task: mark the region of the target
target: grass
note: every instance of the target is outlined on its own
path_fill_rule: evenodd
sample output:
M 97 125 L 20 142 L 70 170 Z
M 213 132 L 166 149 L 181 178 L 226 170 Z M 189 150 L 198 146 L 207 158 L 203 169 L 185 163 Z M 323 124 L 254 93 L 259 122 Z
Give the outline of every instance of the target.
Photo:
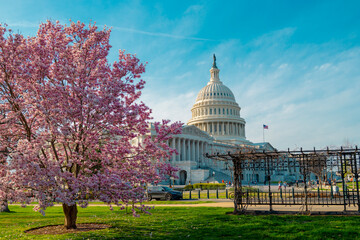
M 159 201 L 153 200 L 150 202 L 148 201 L 142 203 L 145 205 L 167 205 L 172 204 L 170 205 L 176 204 L 195 204 L 210 203 L 214 203 L 217 201 L 202 201 L 192 198 L 193 199 L 188 201 L 180 200 L 163 201 Z M 92 201 L 88 203 L 91 206 L 102 205 L 106 205 L 104 202 Z M 31 202 L 31 205 L 35 205 L 38 203 L 36 202 Z M 20 203 L 16 203 L 14 204 L 20 205 Z M 55 205 L 59 203 L 54 202 Z M 139 204 L 138 202 L 137 205 Z M 131 205 L 130 203 L 129 205 Z M 115 206 L 114 204 L 113 206 Z
M 159 205 L 178 204 L 196 204 L 209 203 L 213 203 L 216 201 L 193 201 L 195 200 L 187 201 L 179 201 L 175 200 L 169 201 L 160 201 L 155 200 L 148 202 L 143 202 L 143 204 L 148 205 L 148 204 L 153 205 Z M 88 204 L 93 205 L 104 205 L 104 203 L 102 202 L 91 202 Z
M 111 211 L 99 206 L 92 206 L 85 209 L 79 208 L 78 223 L 104 223 L 112 225 L 112 228 L 97 231 L 74 234 L 37 236 L 26 234 L 22 231 L 30 228 L 63 223 L 63 215 L 60 207 L 49 208 L 44 216 L 32 211 L 30 207 L 11 206 L 12 213 L 0 213 L 0 239 L 150 239 L 233 239 L 237 238 L 250 239 L 268 238 L 291 239 L 359 239 L 360 223 L 360 216 L 354 216 L 243 216 L 225 215 L 233 209 L 225 208 L 185 207 L 157 207 L 151 211 L 152 215 L 141 214 L 140 218 L 135 218 L 117 209 Z

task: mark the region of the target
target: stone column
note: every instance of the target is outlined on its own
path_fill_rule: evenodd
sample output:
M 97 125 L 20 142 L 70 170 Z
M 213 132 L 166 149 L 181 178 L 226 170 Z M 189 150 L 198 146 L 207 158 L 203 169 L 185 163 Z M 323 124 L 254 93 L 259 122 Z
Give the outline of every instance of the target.
M 171 143 L 171 148 L 175 149 L 175 139 L 173 136 Z M 176 161 L 176 154 L 174 153 L 173 152 L 172 159 L 173 162 Z
M 191 143 L 192 143 L 191 146 L 192 160 L 195 161 L 196 161 L 196 153 L 195 144 L 195 140 L 192 140 Z
M 208 145 L 210 145 L 206 142 L 204 142 L 204 153 L 209 153 L 208 149 Z M 205 164 L 205 160 L 207 163 L 207 159 L 208 158 L 204 157 L 204 162 L 203 166 L 207 165 Z
M 196 141 L 196 151 L 195 158 L 198 163 L 200 158 L 199 147 L 199 141 Z
M 185 160 L 190 160 L 191 158 L 191 154 L 190 150 L 191 152 L 190 143 L 190 139 L 187 139 L 187 143 L 188 147 L 187 152 L 187 159 Z
M 182 160 L 183 162 L 186 158 L 186 150 L 185 139 L 182 139 Z
M 180 138 L 176 138 L 177 140 L 177 150 L 178 154 L 177 157 L 177 161 L 180 161 L 181 147 L 181 139 Z

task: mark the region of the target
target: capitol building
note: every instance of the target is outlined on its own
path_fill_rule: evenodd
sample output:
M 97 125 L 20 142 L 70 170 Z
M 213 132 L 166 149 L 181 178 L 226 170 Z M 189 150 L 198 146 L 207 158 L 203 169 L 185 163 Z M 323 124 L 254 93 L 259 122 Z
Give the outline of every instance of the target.
M 176 149 L 178 153 L 173 155 L 170 160 L 171 165 L 179 167 L 178 177 L 174 183 L 178 185 L 183 185 L 191 183 L 233 181 L 232 176 L 231 163 L 221 161 L 217 161 L 207 158 L 204 154 L 235 152 L 240 150 L 241 148 L 248 147 L 271 151 L 276 150 L 268 143 L 254 143 L 246 139 L 246 133 L 245 129 L 246 121 L 241 115 L 241 108 L 236 101 L 233 92 L 221 82 L 219 74 L 220 70 L 216 64 L 216 58 L 214 54 L 213 64 L 210 70 L 210 80 L 198 93 L 195 103 L 191 109 L 192 117 L 184 127 L 183 125 L 182 134 L 176 135 L 168 141 L 169 146 Z M 264 172 L 244 171 L 242 178 L 243 183 L 258 182 L 264 182 L 265 176 Z M 273 179 L 286 180 L 290 173 L 278 173 L 278 178 Z M 155 134 L 155 130 L 151 128 L 151 134 Z M 163 184 L 169 183 L 170 179 L 166 182 Z

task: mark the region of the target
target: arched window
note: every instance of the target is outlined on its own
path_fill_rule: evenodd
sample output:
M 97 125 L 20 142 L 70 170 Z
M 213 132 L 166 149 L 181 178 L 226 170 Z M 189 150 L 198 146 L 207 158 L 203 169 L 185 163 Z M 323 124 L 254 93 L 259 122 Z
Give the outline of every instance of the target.
M 225 115 L 225 109 L 223 107 L 223 115 Z
M 216 108 L 214 108 L 214 114 L 216 114 Z
M 230 115 L 232 115 L 232 109 L 230 109 Z

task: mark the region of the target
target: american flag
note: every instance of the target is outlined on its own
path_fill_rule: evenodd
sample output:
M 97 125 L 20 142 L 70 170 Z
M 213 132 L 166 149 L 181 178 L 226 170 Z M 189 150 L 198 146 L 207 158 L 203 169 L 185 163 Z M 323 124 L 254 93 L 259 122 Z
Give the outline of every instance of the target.
M 264 129 L 268 129 L 268 125 L 265 125 L 264 123 L 263 128 Z

